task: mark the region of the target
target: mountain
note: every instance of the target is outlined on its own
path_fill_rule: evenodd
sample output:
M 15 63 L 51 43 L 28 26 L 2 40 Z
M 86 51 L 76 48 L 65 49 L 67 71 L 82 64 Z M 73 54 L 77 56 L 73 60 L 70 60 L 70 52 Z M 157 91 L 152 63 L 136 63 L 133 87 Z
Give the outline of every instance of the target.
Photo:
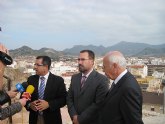
M 95 52 L 96 55 L 100 56 L 104 55 L 105 51 L 106 48 L 103 46 L 98 46 L 90 45 L 86 46 L 80 45 L 75 45 L 77 46 L 72 47 L 74 48 L 68 49 L 63 50 L 64 54 L 78 55 L 80 51 L 85 49 L 89 49 Z
M 165 56 L 165 48 L 155 48 L 157 49 L 153 48 L 145 48 L 145 49 L 135 55 L 136 56 Z
M 115 44 L 116 45 L 106 47 L 102 46 L 89 45 L 85 46 L 83 45 L 79 45 L 73 46 L 73 47 L 69 49 L 69 48 L 62 51 L 57 51 L 53 49 L 49 48 L 42 48 L 38 50 L 34 50 L 31 48 L 27 46 L 23 46 L 20 48 L 13 50 L 11 50 L 9 51 L 11 56 L 13 57 L 24 56 L 31 56 L 46 55 L 50 56 L 52 59 L 57 60 L 62 56 L 64 57 L 72 55 L 75 56 L 75 55 L 77 56 L 81 50 L 88 49 L 89 49 L 95 52 L 96 56 L 102 56 L 106 53 L 110 51 L 116 50 L 121 51 L 124 55 L 129 56 L 165 56 L 165 44 L 157 45 L 153 45 L 142 43 L 135 43 L 123 41 L 122 42 Z
M 72 48 L 63 50 L 64 53 L 67 54 L 78 55 L 79 51 L 85 49 L 89 49 L 94 51 L 96 55 L 101 56 L 110 51 L 117 50 L 123 53 L 124 55 L 129 56 L 142 56 L 146 55 L 151 56 L 152 54 L 152 56 L 156 55 L 156 56 L 160 54 L 161 55 L 165 55 L 165 44 L 157 45 L 151 45 L 143 43 L 135 43 L 123 41 L 121 42 L 116 44 L 112 46 L 107 47 L 101 46 L 95 46 L 91 45 L 85 46 L 79 45 L 75 46 Z
M 14 57 L 23 56 L 33 56 L 46 55 L 50 56 L 52 59 L 57 60 L 60 58 L 58 57 L 63 55 L 63 53 L 62 52 L 54 50 L 55 49 L 47 48 L 42 48 L 38 50 L 34 50 L 27 46 L 21 46 L 23 47 L 13 50 L 11 50 L 9 51 L 11 56 L 14 58 Z
M 123 41 L 115 45 L 108 47 L 107 46 L 107 51 L 106 52 L 110 51 L 117 50 L 121 52 L 125 55 L 130 56 L 134 55 L 141 51 L 147 47 L 151 46 L 149 44 L 141 43 L 135 43 Z

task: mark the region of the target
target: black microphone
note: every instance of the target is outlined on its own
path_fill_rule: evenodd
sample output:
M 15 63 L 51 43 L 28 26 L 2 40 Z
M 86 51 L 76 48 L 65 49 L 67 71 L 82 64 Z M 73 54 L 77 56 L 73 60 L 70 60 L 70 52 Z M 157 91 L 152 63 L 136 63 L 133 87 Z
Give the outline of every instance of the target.
M 6 65 L 11 65 L 13 61 L 13 60 L 10 56 L 5 53 L 1 51 L 0 52 L 0 60 Z

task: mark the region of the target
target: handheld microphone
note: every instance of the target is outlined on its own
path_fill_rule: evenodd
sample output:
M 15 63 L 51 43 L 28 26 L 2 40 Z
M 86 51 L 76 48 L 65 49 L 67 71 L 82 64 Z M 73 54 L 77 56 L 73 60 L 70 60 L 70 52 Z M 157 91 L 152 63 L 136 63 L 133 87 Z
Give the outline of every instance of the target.
M 30 93 L 31 95 L 33 93 L 35 88 L 34 87 L 33 85 L 28 85 L 27 90 L 26 88 L 26 92 Z
M 35 89 L 33 85 L 28 85 L 27 89 L 25 90 L 27 91 L 22 94 L 22 97 L 27 99 L 30 100 L 31 100 L 31 95 L 34 91 L 34 89 Z
M 23 84 L 17 83 L 15 87 L 16 87 L 16 90 L 13 91 L 19 91 L 17 92 L 23 93 L 25 90 L 22 85 Z
M 16 91 L 22 93 L 24 92 L 28 85 L 27 82 L 23 82 L 22 84 L 20 83 L 18 83 L 14 86 L 17 88 L 13 91 Z

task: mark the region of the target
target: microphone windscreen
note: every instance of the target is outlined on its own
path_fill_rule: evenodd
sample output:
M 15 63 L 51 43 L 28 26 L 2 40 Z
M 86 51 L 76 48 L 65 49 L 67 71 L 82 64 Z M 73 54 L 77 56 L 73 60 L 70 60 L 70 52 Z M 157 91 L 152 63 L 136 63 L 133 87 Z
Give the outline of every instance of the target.
M 33 93 L 35 88 L 34 87 L 33 85 L 28 85 L 27 90 L 26 88 L 26 92 L 30 93 L 31 95 Z
M 17 88 L 13 91 L 16 91 L 17 93 L 17 91 L 21 93 L 23 93 L 25 90 L 21 83 L 18 83 L 14 86 Z

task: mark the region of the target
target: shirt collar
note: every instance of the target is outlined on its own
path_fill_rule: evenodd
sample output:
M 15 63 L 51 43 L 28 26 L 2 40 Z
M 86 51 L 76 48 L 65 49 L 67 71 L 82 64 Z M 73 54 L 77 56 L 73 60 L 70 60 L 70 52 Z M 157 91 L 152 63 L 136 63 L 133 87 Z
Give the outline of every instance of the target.
M 86 79 L 88 77 L 93 70 L 93 68 L 92 68 L 89 73 L 85 75 L 85 74 L 82 73 L 82 76 L 86 76 Z
M 40 76 L 40 78 L 43 77 L 47 80 L 50 73 L 49 71 L 46 75 L 42 76 Z
M 126 68 L 114 81 L 114 82 L 116 85 L 118 81 L 128 72 Z

